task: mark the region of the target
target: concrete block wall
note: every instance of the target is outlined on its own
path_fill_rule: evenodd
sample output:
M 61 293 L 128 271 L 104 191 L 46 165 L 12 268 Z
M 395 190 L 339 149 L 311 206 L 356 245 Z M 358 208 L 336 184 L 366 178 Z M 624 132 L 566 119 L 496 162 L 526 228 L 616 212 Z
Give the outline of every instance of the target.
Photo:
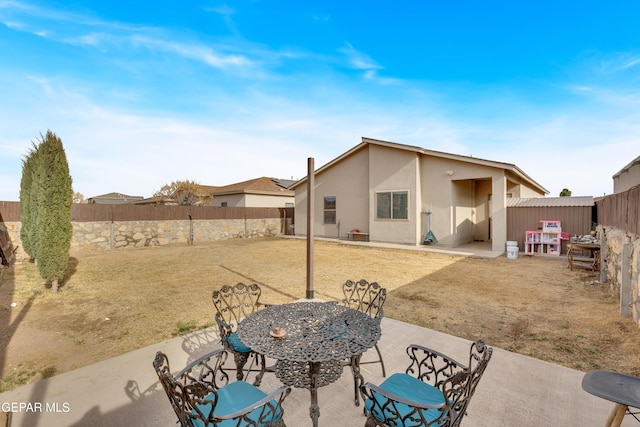
M 73 232 L 71 248 L 103 249 L 107 250 L 149 246 L 158 246 L 174 244 L 201 243 L 218 241 L 239 238 L 251 238 L 281 235 L 282 219 L 278 218 L 268 218 L 266 219 L 198 220 L 144 221 L 100 222 L 72 222 Z M 0 224 L 0 231 L 7 231 L 14 247 L 19 247 L 16 251 L 16 259 L 22 259 L 27 255 L 23 253 L 20 235 L 21 222 L 6 222 Z

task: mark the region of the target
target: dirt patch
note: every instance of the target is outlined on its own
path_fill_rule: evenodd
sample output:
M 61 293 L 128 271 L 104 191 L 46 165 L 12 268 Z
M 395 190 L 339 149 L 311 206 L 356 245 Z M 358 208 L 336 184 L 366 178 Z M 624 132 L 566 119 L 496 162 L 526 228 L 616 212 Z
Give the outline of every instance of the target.
M 282 303 L 305 297 L 306 287 L 305 241 L 295 239 L 250 239 L 203 245 L 132 249 L 121 251 L 87 251 L 72 253 L 72 271 L 58 294 L 53 295 L 42 283 L 33 264 L 25 261 L 5 273 L 0 290 L 0 355 L 1 391 L 41 378 L 73 369 L 182 334 L 188 331 L 213 325 L 212 290 L 227 284 L 256 282 L 263 286 L 263 302 Z M 640 350 L 639 330 L 631 320 L 619 317 L 618 300 L 609 293 L 608 285 L 596 284 L 596 277 L 582 271 L 569 271 L 563 257 L 523 257 L 513 260 L 502 257 L 494 260 L 465 258 L 440 254 L 352 246 L 318 241 L 315 247 L 315 295 L 331 301 L 341 297 L 341 285 L 347 279 L 377 281 L 389 290 L 385 311 L 386 316 L 469 339 L 484 338 L 488 344 L 580 370 L 609 369 L 636 375 L 640 374 L 640 363 L 636 360 Z

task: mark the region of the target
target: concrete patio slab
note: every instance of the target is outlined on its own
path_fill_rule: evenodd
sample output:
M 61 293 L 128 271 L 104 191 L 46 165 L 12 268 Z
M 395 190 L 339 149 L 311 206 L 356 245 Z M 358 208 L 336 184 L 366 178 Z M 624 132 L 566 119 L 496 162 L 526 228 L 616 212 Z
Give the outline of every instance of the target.
M 176 418 L 152 368 L 153 355 L 159 350 L 168 354 L 172 370 L 177 371 L 199 356 L 220 346 L 216 330 L 210 329 L 160 343 L 0 394 L 0 405 L 15 405 L 12 427 L 103 426 L 176 426 Z M 581 384 L 584 373 L 496 348 L 492 358 L 474 396 L 463 424 L 470 427 L 561 426 L 598 427 L 603 426 L 612 404 L 582 391 Z M 379 345 L 384 357 L 388 373 L 403 371 L 409 362 L 404 349 L 411 343 L 418 343 L 438 350 L 462 362 L 467 359 L 470 341 L 386 318 L 382 322 L 383 335 Z M 320 426 L 363 426 L 365 420 L 361 408 L 355 406 L 353 400 L 353 378 L 347 368 L 340 380 L 319 390 Z M 308 389 L 294 389 L 285 402 L 285 421 L 289 427 L 310 426 Z M 375 383 L 382 382 L 380 365 L 372 364 L 361 367 L 366 380 Z M 281 385 L 275 376 L 268 374 L 260 387 L 269 392 Z M 636 421 L 627 416 L 622 426 L 633 426 Z

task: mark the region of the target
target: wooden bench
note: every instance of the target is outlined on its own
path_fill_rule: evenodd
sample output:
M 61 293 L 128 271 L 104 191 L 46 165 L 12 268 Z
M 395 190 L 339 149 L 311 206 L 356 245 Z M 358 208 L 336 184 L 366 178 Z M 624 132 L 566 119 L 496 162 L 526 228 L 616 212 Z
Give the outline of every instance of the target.
M 355 241 L 357 241 L 355 240 L 368 242 L 369 240 L 369 233 L 367 233 L 356 231 L 351 231 L 347 233 L 347 240 Z

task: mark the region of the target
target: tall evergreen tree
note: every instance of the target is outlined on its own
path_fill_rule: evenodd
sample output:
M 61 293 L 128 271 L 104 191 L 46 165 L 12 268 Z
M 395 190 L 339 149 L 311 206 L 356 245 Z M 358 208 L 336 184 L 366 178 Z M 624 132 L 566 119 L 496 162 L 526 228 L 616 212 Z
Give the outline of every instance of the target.
M 35 227 L 37 239 L 30 243 L 35 244 L 35 251 L 39 272 L 44 280 L 51 283 L 53 292 L 57 292 L 59 282 L 64 278 L 68 263 L 70 244 L 72 235 L 71 210 L 73 192 L 71 178 L 65 152 L 61 140 L 49 129 L 38 147 L 33 189 L 36 196 L 35 201 L 32 197 L 30 209 L 36 211 Z
M 33 148 L 27 154 L 23 160 L 21 181 L 20 186 L 20 206 L 21 226 L 20 233 L 23 249 L 31 258 L 35 258 L 34 248 L 31 239 L 31 231 L 34 227 L 31 213 L 31 200 L 32 196 L 34 168 L 36 161 L 36 154 L 37 146 L 33 143 Z
M 31 186 L 29 194 L 29 224 L 27 232 L 29 241 L 31 246 L 31 251 L 30 256 L 36 263 L 39 257 L 38 253 L 39 247 L 39 238 L 38 224 L 40 217 L 40 209 L 38 208 L 42 202 L 44 191 L 44 182 L 47 178 L 42 176 L 44 172 L 42 162 L 44 161 L 41 146 L 44 139 L 41 133 L 40 140 L 36 139 L 37 143 L 32 142 L 33 146 L 33 154 L 31 160 Z

